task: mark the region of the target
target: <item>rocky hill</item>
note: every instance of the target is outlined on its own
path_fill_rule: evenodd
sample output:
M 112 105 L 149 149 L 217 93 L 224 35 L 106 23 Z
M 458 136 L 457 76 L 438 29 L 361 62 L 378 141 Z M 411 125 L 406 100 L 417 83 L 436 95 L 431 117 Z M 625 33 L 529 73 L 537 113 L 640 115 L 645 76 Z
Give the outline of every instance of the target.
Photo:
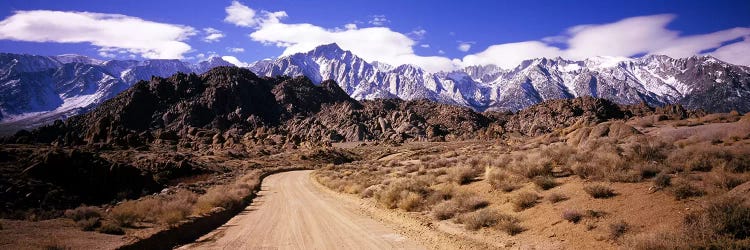
M 235 67 L 217 67 L 201 75 L 179 73 L 166 78 L 153 77 L 149 82 L 142 81 L 91 111 L 29 132 L 23 130 L 6 141 L 11 142 L 40 142 L 58 145 L 117 145 L 129 147 L 139 147 L 157 143 L 171 142 L 189 148 L 199 149 L 212 146 L 253 145 L 275 145 L 281 147 L 297 147 L 303 145 L 350 141 L 429 141 L 500 138 L 506 132 L 513 131 L 527 135 L 537 135 L 572 125 L 579 121 L 594 123 L 610 120 L 658 113 L 672 115 L 676 112 L 680 119 L 690 114 L 681 107 L 652 108 L 645 104 L 625 106 L 600 98 L 587 97 L 546 101 L 515 113 L 490 112 L 480 113 L 468 108 L 424 100 L 405 101 L 397 99 L 384 99 L 361 101 L 353 99 L 334 81 L 325 81 L 317 86 L 307 77 L 259 77 L 249 70 Z

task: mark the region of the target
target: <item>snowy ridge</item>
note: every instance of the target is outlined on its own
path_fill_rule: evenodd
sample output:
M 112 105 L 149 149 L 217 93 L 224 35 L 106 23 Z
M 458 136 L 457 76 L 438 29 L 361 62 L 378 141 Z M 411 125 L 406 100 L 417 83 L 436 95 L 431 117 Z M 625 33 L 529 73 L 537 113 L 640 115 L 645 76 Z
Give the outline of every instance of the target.
M 524 61 L 512 69 L 505 69 L 492 65 L 471 66 L 451 72 L 429 73 L 414 65 L 389 65 L 378 62 L 368 62 L 334 44 L 320 46 L 306 53 L 299 53 L 271 60 L 263 60 L 251 63 L 249 68 L 259 76 L 306 76 L 316 83 L 331 79 L 336 81 L 344 91 L 355 99 L 398 98 L 407 100 L 426 99 L 444 103 L 469 107 L 478 111 L 515 111 L 546 100 L 587 96 L 605 98 L 621 104 L 646 103 L 653 106 L 679 103 L 691 109 L 704 109 L 711 112 L 750 111 L 750 68 L 726 63 L 709 56 L 697 56 L 677 59 L 659 55 L 651 55 L 638 58 L 608 57 L 596 57 L 578 61 L 559 58 L 537 58 Z M 147 80 L 154 76 L 166 77 L 178 72 L 202 73 L 216 66 L 233 65 L 216 56 L 201 62 L 193 64 L 177 60 L 119 60 L 101 61 L 78 55 L 41 56 L 0 53 L 0 125 L 23 127 L 35 126 L 84 112 L 123 91 L 139 80 Z
M 600 56 L 577 61 L 560 58 L 539 58 L 524 61 L 515 68 L 506 70 L 493 65 L 472 66 L 452 72 L 427 73 L 413 65 L 390 66 L 377 62 L 368 63 L 350 52 L 342 50 L 335 44 L 327 44 L 306 53 L 300 53 L 270 61 L 257 62 L 251 69 L 259 75 L 270 76 L 286 75 L 293 76 L 305 75 L 317 83 L 329 79 L 336 80 L 347 93 L 355 99 L 398 98 L 409 100 L 426 98 L 431 100 L 470 107 L 478 111 L 492 110 L 499 111 L 504 110 L 515 111 L 546 100 L 587 96 L 606 98 L 621 104 L 637 104 L 643 102 L 653 106 L 679 103 L 691 96 L 708 91 L 714 91 L 717 87 L 710 84 L 735 82 L 739 84 L 728 88 L 738 88 L 736 97 L 750 92 L 748 68 L 726 63 L 709 56 L 700 56 L 678 59 L 657 55 L 646 56 L 641 58 L 612 57 Z M 706 108 L 701 105 L 688 103 L 688 108 Z M 746 101 L 740 105 L 741 110 L 750 104 Z M 712 111 L 724 111 L 712 107 Z M 712 67 L 711 71 L 703 70 Z
M 143 61 L 127 60 L 117 60 L 103 61 L 79 55 L 39 56 L 0 53 L 0 125 L 6 126 L 11 125 L 23 128 L 35 126 L 84 112 L 115 96 L 140 80 L 147 80 L 154 76 L 167 77 L 177 72 L 194 73 L 202 73 L 214 67 L 233 65 L 216 56 L 195 64 L 174 60 L 147 60 Z

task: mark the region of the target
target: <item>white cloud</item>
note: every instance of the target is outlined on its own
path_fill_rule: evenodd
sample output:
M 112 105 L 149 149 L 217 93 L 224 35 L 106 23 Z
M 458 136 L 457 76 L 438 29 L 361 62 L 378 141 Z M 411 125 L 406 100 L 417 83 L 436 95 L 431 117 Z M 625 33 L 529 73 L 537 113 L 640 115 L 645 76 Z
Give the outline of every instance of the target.
M 377 26 L 382 26 L 387 24 L 391 21 L 387 19 L 385 15 L 373 15 L 371 20 L 367 23 Z
M 203 39 L 204 42 L 210 43 L 219 41 L 222 38 L 226 36 L 221 32 L 221 31 L 214 28 L 208 27 L 210 28 L 204 28 L 203 30 L 206 35 Z
M 457 47 L 458 50 L 464 52 L 468 52 L 471 48 L 474 42 L 459 42 L 459 45 Z
M 183 58 L 183 55 L 191 50 L 191 46 L 183 42 L 197 33 L 193 27 L 154 22 L 124 15 L 83 12 L 71 12 L 39 10 L 31 11 L 18 11 L 0 22 L 0 39 L 32 42 L 89 43 L 99 48 L 100 56 L 112 56 L 114 51 L 136 54 L 146 58 Z
M 217 57 L 219 56 L 216 52 L 212 51 L 209 51 L 205 53 L 200 53 L 196 55 L 194 59 L 195 59 L 198 61 L 203 61 L 213 57 Z
M 735 64 L 750 66 L 750 36 L 744 37 L 743 41 L 731 44 L 721 47 L 715 51 L 708 54 L 727 62 Z
M 243 48 L 236 47 L 238 48 L 233 47 L 229 47 L 225 49 L 228 50 L 226 51 L 233 53 L 242 53 L 246 50 Z
M 315 25 L 306 23 L 288 24 L 281 22 L 287 13 L 279 12 L 273 13 L 283 13 L 283 15 L 275 15 L 267 11 L 268 15 L 250 35 L 250 39 L 269 45 L 273 45 L 285 48 L 282 56 L 309 51 L 322 44 L 336 43 L 342 48 L 350 51 L 368 61 L 379 61 L 393 65 L 412 64 L 419 66 L 426 70 L 431 72 L 443 70 L 451 70 L 456 67 L 450 59 L 442 57 L 424 57 L 415 55 L 413 49 L 417 42 L 404 34 L 394 31 L 386 27 L 375 27 L 348 29 L 344 30 L 338 29 L 329 30 Z
M 415 40 L 422 40 L 427 33 L 426 29 L 418 28 L 408 33 L 407 35 L 411 38 Z
M 737 28 L 706 34 L 681 37 L 679 32 L 665 28 L 676 17 L 672 15 L 657 15 L 626 18 L 612 23 L 580 25 L 569 28 L 561 35 L 550 36 L 535 40 L 492 45 L 477 53 L 467 55 L 461 59 L 452 59 L 442 56 L 446 52 L 442 50 L 436 51 L 440 56 L 418 56 L 413 52 L 416 45 L 427 49 L 431 45 L 416 43 L 427 32 L 420 28 L 407 33 L 396 32 L 387 27 L 373 27 L 361 28 L 352 23 L 340 28 L 327 29 L 310 23 L 286 23 L 282 21 L 288 15 L 283 11 L 273 12 L 253 10 L 237 2 L 233 2 L 230 7 L 243 7 L 253 11 L 253 31 L 249 36 L 253 41 L 284 48 L 282 56 L 309 51 L 322 44 L 336 43 L 345 50 L 349 50 L 367 61 L 378 61 L 393 65 L 411 64 L 419 66 L 429 72 L 454 70 L 460 66 L 494 64 L 504 68 L 513 68 L 524 60 L 542 57 L 563 57 L 571 59 L 582 59 L 595 56 L 633 56 L 639 54 L 664 54 L 674 57 L 681 57 L 698 54 L 708 49 L 716 50 L 711 54 L 722 60 L 735 63 L 740 62 L 747 64 L 750 52 L 747 48 L 750 38 L 745 38 L 743 42 L 722 46 L 723 42 L 734 40 L 750 35 L 750 28 Z M 385 25 L 389 21 L 383 16 L 374 16 L 370 23 L 374 25 Z M 458 49 L 465 52 L 473 49 L 474 42 L 459 42 Z M 456 35 L 452 31 L 448 35 Z
M 463 58 L 463 65 L 486 64 L 494 64 L 507 68 L 516 66 L 523 60 L 541 57 L 561 57 L 578 60 L 596 56 L 616 56 L 629 57 L 639 54 L 662 54 L 677 58 L 701 54 L 703 50 L 716 49 L 712 54 L 719 59 L 734 63 L 745 62 L 750 55 L 750 50 L 742 49 L 747 46 L 744 42 L 721 46 L 724 42 L 750 36 L 750 28 L 737 28 L 724 30 L 712 33 L 688 36 L 681 36 L 678 31 L 670 30 L 666 27 L 676 16 L 667 14 L 663 15 L 642 16 L 627 18 L 613 23 L 580 25 L 569 28 L 564 35 L 547 37 L 543 38 L 539 41 L 529 41 L 492 45 L 483 51 Z M 560 44 L 567 45 L 567 49 L 561 49 L 551 44 Z M 749 39 L 744 38 L 745 42 Z
M 231 5 L 225 8 L 227 15 L 224 20 L 225 22 L 233 24 L 244 27 L 253 27 L 257 25 L 256 14 L 255 10 L 254 10 L 236 0 L 232 1 Z
M 517 66 L 521 61 L 533 58 L 544 57 L 552 57 L 559 56 L 561 52 L 557 48 L 548 46 L 542 42 L 532 41 L 526 41 L 528 42 L 510 43 L 489 46 L 486 50 L 475 54 L 468 55 L 463 58 L 463 62 L 464 66 L 494 64 L 503 68 L 511 68 Z
M 242 67 L 249 67 L 250 65 L 251 64 L 247 63 L 241 61 L 235 57 L 233 56 L 222 56 L 221 58 L 226 61 L 235 65 L 235 66 Z

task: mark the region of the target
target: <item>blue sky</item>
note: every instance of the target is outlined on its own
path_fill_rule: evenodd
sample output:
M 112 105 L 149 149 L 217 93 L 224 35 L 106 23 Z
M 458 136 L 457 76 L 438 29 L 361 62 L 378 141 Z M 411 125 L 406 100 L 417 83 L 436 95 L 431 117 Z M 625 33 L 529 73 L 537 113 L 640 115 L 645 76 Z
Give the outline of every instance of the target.
M 425 1 L 276 1 L 260 0 L 222 1 L 127 1 L 123 0 L 99 1 L 3 0 L 0 5 L 0 52 L 52 55 L 74 53 L 103 59 L 116 58 L 175 58 L 194 61 L 213 55 L 229 57 L 239 64 L 308 50 L 319 44 L 334 42 L 370 61 L 381 61 L 393 64 L 413 63 L 431 71 L 444 70 L 475 64 L 495 64 L 510 68 L 524 58 L 561 56 L 572 59 L 581 59 L 593 56 L 633 56 L 647 54 L 666 54 L 677 58 L 697 54 L 711 54 L 725 61 L 746 65 L 750 64 L 750 1 Z

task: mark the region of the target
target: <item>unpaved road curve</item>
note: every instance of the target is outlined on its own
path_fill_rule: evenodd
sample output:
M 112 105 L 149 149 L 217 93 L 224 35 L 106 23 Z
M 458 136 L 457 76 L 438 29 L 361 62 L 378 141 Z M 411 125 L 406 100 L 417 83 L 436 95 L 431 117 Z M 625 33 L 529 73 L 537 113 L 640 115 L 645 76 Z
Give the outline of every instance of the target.
M 291 171 L 272 175 L 264 179 L 261 190 L 250 206 L 219 228 L 202 237 L 194 243 L 181 247 L 182 250 L 196 248 L 203 249 L 425 249 L 417 243 L 398 234 L 389 227 L 370 218 L 357 213 L 357 204 L 338 199 L 314 184 L 310 178 L 311 171 Z

